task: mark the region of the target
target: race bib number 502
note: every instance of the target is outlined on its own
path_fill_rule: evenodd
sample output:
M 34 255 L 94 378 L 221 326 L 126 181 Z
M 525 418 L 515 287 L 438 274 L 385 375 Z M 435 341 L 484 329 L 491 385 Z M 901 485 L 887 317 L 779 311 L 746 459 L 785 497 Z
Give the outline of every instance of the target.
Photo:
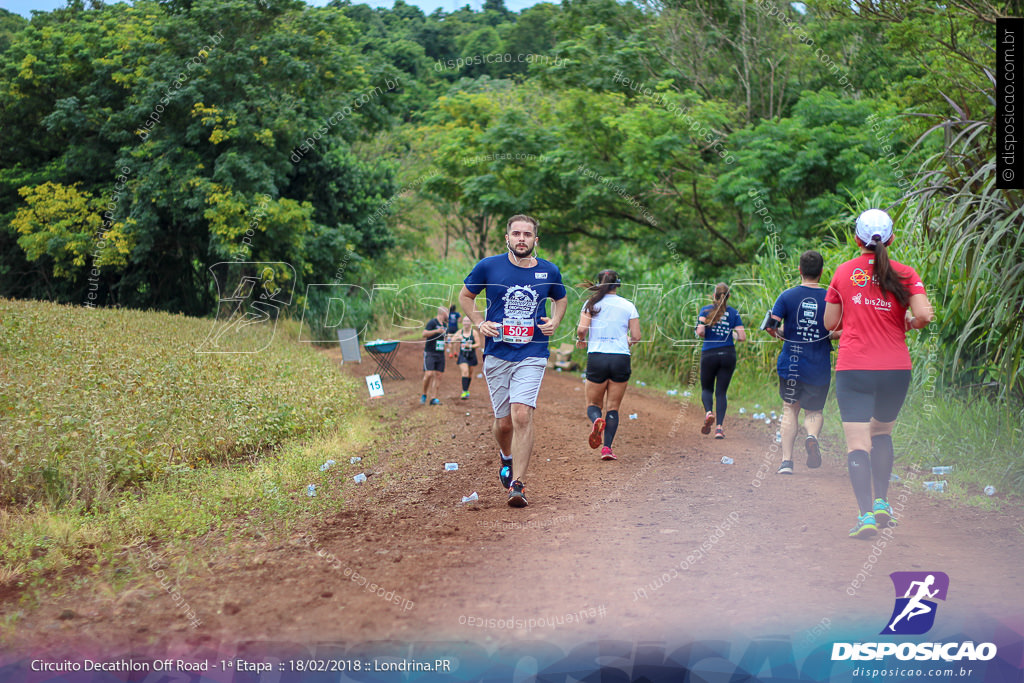
M 501 330 L 501 341 L 514 344 L 524 344 L 532 341 L 534 334 L 534 319 L 513 319 L 507 318 L 502 321 Z

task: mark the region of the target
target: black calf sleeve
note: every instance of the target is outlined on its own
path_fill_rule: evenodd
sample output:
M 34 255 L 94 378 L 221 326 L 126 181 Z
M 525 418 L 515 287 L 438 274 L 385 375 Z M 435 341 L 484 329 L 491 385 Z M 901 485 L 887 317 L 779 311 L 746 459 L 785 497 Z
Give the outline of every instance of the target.
M 604 433 L 604 446 L 611 447 L 619 421 L 619 416 L 618 411 L 608 411 L 605 415 L 605 421 L 606 423 Z
M 862 450 L 856 450 L 848 453 L 848 468 L 849 476 L 858 505 L 862 514 L 873 510 L 871 461 L 868 453 Z

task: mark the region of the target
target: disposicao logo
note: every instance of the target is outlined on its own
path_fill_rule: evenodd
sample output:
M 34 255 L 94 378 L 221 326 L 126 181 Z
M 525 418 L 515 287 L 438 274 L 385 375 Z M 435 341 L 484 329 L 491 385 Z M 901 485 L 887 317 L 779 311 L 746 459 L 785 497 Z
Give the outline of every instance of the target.
M 886 635 L 890 634 L 905 635 L 922 635 L 933 627 L 937 607 L 936 599 L 945 601 L 949 585 L 949 576 L 942 572 L 894 572 L 890 575 L 896 594 L 895 605 L 888 624 L 879 634 Z
M 936 600 L 946 601 L 950 580 L 945 572 L 929 571 L 925 572 L 894 572 L 890 575 L 895 591 L 895 602 L 893 611 L 880 635 L 922 635 L 929 631 L 934 624 L 938 605 Z M 881 642 L 855 643 L 833 643 L 832 661 L 847 660 L 880 660 L 893 654 L 899 660 L 989 661 L 997 655 L 997 647 L 992 643 L 976 644 L 972 641 L 939 643 L 935 642 L 909 643 Z

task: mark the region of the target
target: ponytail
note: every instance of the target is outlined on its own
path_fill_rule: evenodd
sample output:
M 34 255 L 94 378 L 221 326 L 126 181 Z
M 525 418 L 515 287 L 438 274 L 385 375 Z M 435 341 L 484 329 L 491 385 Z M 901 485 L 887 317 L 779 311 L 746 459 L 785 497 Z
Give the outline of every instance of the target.
M 615 271 L 609 270 L 605 270 L 598 273 L 597 283 L 584 282 L 583 284 L 588 290 L 594 292 L 587 301 L 584 307 L 584 312 L 591 317 L 595 316 L 600 311 L 594 307 L 607 295 L 613 292 L 621 283 L 618 275 Z
M 715 305 L 708 315 L 706 325 L 713 326 L 720 320 L 726 311 L 727 303 L 730 293 L 729 287 L 724 283 L 720 283 L 715 286 L 714 299 Z
M 902 308 L 907 308 L 910 300 L 910 293 L 903 279 L 892 266 L 887 253 L 887 248 L 882 241 L 872 240 L 864 246 L 874 253 L 874 276 L 886 299 L 891 294 Z

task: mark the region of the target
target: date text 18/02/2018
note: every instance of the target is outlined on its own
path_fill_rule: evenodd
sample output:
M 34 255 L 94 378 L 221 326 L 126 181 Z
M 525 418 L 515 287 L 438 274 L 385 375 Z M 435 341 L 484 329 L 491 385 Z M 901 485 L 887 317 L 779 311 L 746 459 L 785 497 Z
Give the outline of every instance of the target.
M 433 672 L 451 672 L 451 661 L 447 659 L 437 659 L 432 661 L 402 660 L 390 659 L 386 660 L 372 659 L 362 660 L 355 659 L 351 660 L 291 660 L 284 662 L 287 670 L 301 672 L 309 671 L 320 672 L 365 671 Z

